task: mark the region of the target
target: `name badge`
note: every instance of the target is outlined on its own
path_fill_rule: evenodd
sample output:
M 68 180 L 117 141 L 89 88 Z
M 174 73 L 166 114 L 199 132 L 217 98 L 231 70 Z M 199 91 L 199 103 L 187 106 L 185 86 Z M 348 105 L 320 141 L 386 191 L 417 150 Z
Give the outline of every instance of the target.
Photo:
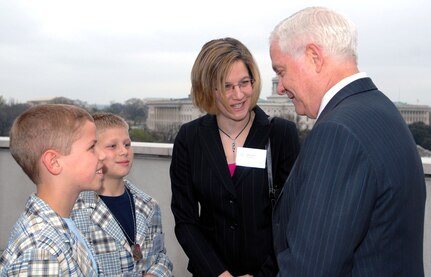
M 242 147 L 238 147 L 237 150 L 236 161 L 236 165 L 239 166 L 250 167 L 261 168 L 265 168 L 266 166 L 266 154 L 267 150 L 263 149 L 246 148 Z

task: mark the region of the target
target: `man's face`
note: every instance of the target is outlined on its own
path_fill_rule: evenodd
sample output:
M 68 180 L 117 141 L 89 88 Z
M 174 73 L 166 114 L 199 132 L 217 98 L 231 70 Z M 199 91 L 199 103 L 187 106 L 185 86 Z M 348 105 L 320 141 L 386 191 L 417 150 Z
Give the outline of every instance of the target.
M 270 55 L 272 62 L 272 66 L 279 79 L 278 81 L 277 92 L 279 95 L 286 94 L 291 99 L 294 104 L 296 113 L 300 115 L 305 115 L 310 118 L 316 118 L 319 110 L 321 98 L 315 93 L 315 80 L 313 74 L 315 74 L 314 67 L 306 53 L 297 57 L 294 57 L 288 54 L 282 52 L 277 42 L 272 42 L 270 49 Z

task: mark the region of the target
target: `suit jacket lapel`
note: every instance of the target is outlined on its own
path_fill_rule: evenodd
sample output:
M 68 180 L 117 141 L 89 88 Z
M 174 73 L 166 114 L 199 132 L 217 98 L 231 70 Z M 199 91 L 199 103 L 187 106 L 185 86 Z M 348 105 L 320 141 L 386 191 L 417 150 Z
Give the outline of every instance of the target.
M 233 186 L 233 182 L 229 172 L 224 151 L 220 137 L 216 121 L 216 117 L 211 115 L 206 115 L 203 119 L 198 131 L 198 142 L 200 145 L 201 151 L 206 154 L 206 156 L 216 175 L 215 177 L 219 179 L 228 191 L 234 195 L 236 194 L 235 190 Z
M 377 88 L 370 78 L 363 78 L 356 80 L 351 83 L 347 85 L 334 95 L 334 97 L 332 98 L 324 109 L 319 117 L 318 121 L 325 117 L 326 114 L 332 110 L 341 102 L 346 98 L 356 94 L 372 90 L 377 90 Z

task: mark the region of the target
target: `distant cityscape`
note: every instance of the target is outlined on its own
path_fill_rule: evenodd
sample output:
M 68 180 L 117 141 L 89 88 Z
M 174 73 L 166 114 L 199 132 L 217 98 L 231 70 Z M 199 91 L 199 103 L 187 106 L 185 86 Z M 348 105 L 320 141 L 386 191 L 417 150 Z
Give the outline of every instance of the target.
M 149 130 L 160 130 L 174 128 L 199 117 L 204 114 L 193 105 L 191 97 L 179 99 L 153 99 L 145 101 L 148 111 L 146 125 Z M 287 118 L 295 122 L 300 130 L 311 130 L 316 121 L 305 116 L 297 116 L 294 106 L 290 99 L 285 96 L 279 96 L 276 91 L 278 79 L 273 77 L 271 95 L 266 99 L 259 99 L 258 104 L 269 116 L 277 116 Z M 428 126 L 430 125 L 431 107 L 426 105 L 416 105 L 394 102 L 407 124 L 411 124 L 417 122 L 421 122 Z
M 193 105 L 190 95 L 185 98 L 180 98 L 140 99 L 135 99 L 127 100 L 125 105 L 117 103 L 111 105 L 112 107 L 105 105 L 89 105 L 79 100 L 71 100 L 66 98 L 60 97 L 55 98 L 54 100 L 66 103 L 70 102 L 77 105 L 84 106 L 91 110 L 105 110 L 111 108 L 115 108 L 116 105 L 131 106 L 140 106 L 134 108 L 135 116 L 122 115 L 130 122 L 132 128 L 144 128 L 149 131 L 156 132 L 169 132 L 170 141 L 175 135 L 181 125 L 206 114 Z M 300 116 L 296 114 L 294 105 L 288 97 L 278 95 L 276 91 L 278 80 L 275 76 L 272 80 L 271 95 L 264 99 L 260 98 L 257 104 L 270 116 L 276 116 L 286 118 L 295 122 L 300 131 L 309 131 L 314 127 L 315 120 L 304 116 Z M 431 111 L 431 107 L 426 105 L 409 104 L 398 102 L 394 102 L 404 119 L 408 125 L 419 122 L 430 127 Z M 52 103 L 53 99 L 38 99 L 26 102 L 30 105 L 35 105 L 45 103 Z M 142 109 L 145 105 L 145 112 L 137 111 L 137 109 Z M 139 117 L 138 121 L 134 120 L 135 117 Z M 134 104 L 133 100 L 139 102 Z

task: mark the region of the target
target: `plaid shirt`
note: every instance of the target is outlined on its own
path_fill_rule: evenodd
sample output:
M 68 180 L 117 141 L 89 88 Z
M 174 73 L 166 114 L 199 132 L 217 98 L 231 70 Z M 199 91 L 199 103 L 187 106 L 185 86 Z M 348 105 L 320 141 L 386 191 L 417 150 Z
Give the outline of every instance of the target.
M 92 268 L 92 261 L 85 248 L 68 228 L 64 220 L 56 213 L 42 200 L 32 193 L 26 204 L 25 210 L 13 227 L 9 240 L 8 245 L 0 258 L 0 276 L 14 276 L 18 275 L 31 276 L 97 276 L 97 269 Z
M 100 272 L 110 276 L 115 275 L 140 276 L 144 273 L 162 277 L 172 276 L 172 264 L 166 254 L 166 250 L 164 244 L 164 235 L 162 231 L 161 213 L 160 208 L 156 201 L 128 181 L 124 180 L 125 184 L 132 194 L 135 203 L 136 225 L 136 241 L 141 247 L 143 258 L 136 263 L 133 258 L 131 248 L 123 232 L 113 216 L 105 204 L 95 192 L 91 191 L 82 192 L 79 197 L 72 212 L 71 216 L 75 223 L 93 247 Z

